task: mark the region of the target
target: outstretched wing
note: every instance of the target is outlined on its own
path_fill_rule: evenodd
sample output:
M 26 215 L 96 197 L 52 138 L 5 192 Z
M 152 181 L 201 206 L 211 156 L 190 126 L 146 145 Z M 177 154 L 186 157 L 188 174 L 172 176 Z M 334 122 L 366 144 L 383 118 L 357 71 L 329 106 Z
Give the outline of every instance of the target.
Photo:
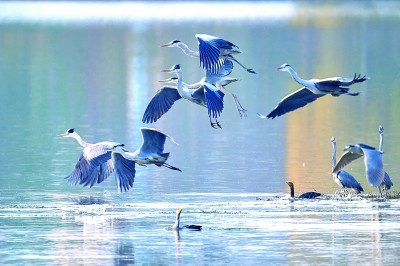
M 203 87 L 205 92 L 205 97 L 207 105 L 208 113 L 209 117 L 211 118 L 211 117 L 215 118 L 220 116 L 223 110 L 223 101 L 224 93 L 219 90 L 214 86 L 208 83 L 204 83 Z
M 142 136 L 142 144 L 140 148 L 140 153 L 143 152 L 147 154 L 151 153 L 155 153 L 159 154 L 163 153 L 165 141 L 167 137 L 173 142 L 177 144 L 174 139 L 173 139 L 169 136 L 153 128 L 149 128 L 141 127 L 140 129 Z
M 357 153 L 353 153 L 349 151 L 348 151 L 344 153 L 343 153 L 333 170 L 332 173 L 336 173 L 338 172 L 353 161 L 363 156 Z
M 142 120 L 143 123 L 151 123 L 155 122 L 164 114 L 171 108 L 174 102 L 182 98 L 178 92 L 176 88 L 170 87 L 162 87 L 156 94 L 152 99 L 148 105 L 144 113 Z
M 271 118 L 273 119 L 278 116 L 280 116 L 297 109 L 303 107 L 308 104 L 325 95 L 326 94 L 315 94 L 308 89 L 304 87 L 294 92 L 283 98 L 280 102 L 267 116 L 267 118 Z
M 353 84 L 363 82 L 369 79 L 365 74 L 362 78 L 360 74 L 355 73 L 354 77 L 351 79 L 352 78 L 335 77 L 318 80 L 315 81 L 316 86 L 318 87 L 318 85 L 324 86 L 337 87 L 347 87 Z
M 224 60 L 220 57 L 220 49 L 224 47 L 227 49 L 234 46 L 233 44 L 227 41 L 211 36 L 203 34 L 195 34 L 196 38 L 198 39 L 200 62 L 201 67 L 211 72 L 216 73 L 223 63 Z
M 384 180 L 384 174 L 382 158 L 382 153 L 376 149 L 362 148 L 364 155 L 364 161 L 366 169 L 366 174 L 368 181 L 371 186 L 376 187 L 380 186 Z
M 136 170 L 135 169 L 135 163 L 136 162 L 125 159 L 121 154 L 114 152 L 112 152 L 112 158 L 114 163 L 115 173 L 116 182 L 118 190 L 118 192 L 124 191 L 125 192 L 129 190 L 133 186 L 135 175 Z

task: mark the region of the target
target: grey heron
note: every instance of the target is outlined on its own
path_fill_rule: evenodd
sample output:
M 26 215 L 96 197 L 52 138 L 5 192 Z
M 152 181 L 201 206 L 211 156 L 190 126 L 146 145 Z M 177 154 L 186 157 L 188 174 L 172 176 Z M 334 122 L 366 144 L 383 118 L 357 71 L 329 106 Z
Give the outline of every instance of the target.
M 219 90 L 213 85 L 206 82 L 199 89 L 188 89 L 183 86 L 182 71 L 178 63 L 167 70 L 162 70 L 162 72 L 175 73 L 178 79 L 177 84 L 178 82 L 177 88 L 173 87 L 162 87 L 151 100 L 144 113 L 142 120 L 143 123 L 152 123 L 156 121 L 171 108 L 174 102 L 182 98 L 207 108 L 211 126 L 214 128 L 221 127 L 218 121 L 212 122 L 212 118 L 216 119 L 221 115 L 223 108 L 223 101 L 224 93 Z
M 278 70 L 288 72 L 296 82 L 303 86 L 303 87 L 283 98 L 277 106 L 267 115 L 258 114 L 260 118 L 269 118 L 273 119 L 278 116 L 280 116 L 297 109 L 303 107 L 319 98 L 328 94 L 336 97 L 343 94 L 352 96 L 356 96 L 360 93 L 353 93 L 349 92 L 350 88 L 348 87 L 353 84 L 363 82 L 368 79 L 368 77 L 355 74 L 353 79 L 339 77 L 335 77 L 323 79 L 313 79 L 307 80 L 301 79 L 291 66 L 287 64 L 284 64 L 276 69 Z
M 307 192 L 302 194 L 297 198 L 304 199 L 310 199 L 315 198 L 321 196 L 321 193 L 315 192 Z M 294 199 L 294 186 L 293 182 L 286 182 L 287 184 L 290 188 L 290 195 L 291 199 Z
M 177 47 L 181 49 L 186 55 L 193 57 L 200 58 L 200 64 L 202 68 L 207 70 L 215 74 L 222 65 L 225 59 L 233 60 L 250 73 L 257 73 L 252 69 L 247 68 L 237 60 L 232 55 L 241 53 L 238 46 L 226 40 L 213 36 L 205 34 L 196 34 L 195 36 L 198 41 L 198 51 L 194 51 L 189 48 L 186 44 L 178 40 L 172 40 L 171 42 L 161 45 L 161 47 Z
M 174 170 L 181 171 L 180 169 L 170 165 L 166 163 L 166 162 L 169 157 L 170 153 L 164 153 L 164 147 L 166 139 L 170 139 L 173 143 L 177 144 L 174 139 L 160 131 L 153 128 L 149 128 L 141 127 L 140 130 L 142 137 L 142 144 L 137 150 L 133 152 L 129 152 L 120 146 L 115 146 L 112 150 L 112 156 L 115 167 L 115 171 L 117 176 L 122 177 L 130 175 L 130 169 L 124 166 L 130 161 L 142 166 L 145 166 L 149 164 L 154 164 L 159 167 L 165 167 Z
M 366 173 L 366 177 L 369 183 L 373 187 L 379 187 L 382 183 L 384 179 L 384 172 L 382 158 L 382 152 L 370 146 L 363 144 L 357 144 L 355 145 L 349 145 L 345 147 L 345 153 L 343 153 L 341 157 L 332 171 L 333 173 L 338 172 L 353 161 L 363 156 L 364 156 L 364 161 Z
M 100 142 L 93 144 L 85 142 L 73 128 L 66 131 L 66 133 L 57 135 L 57 136 L 66 138 L 68 137 L 76 139 L 80 145 L 84 148 L 81 156 L 72 173 L 68 176 L 66 178 L 71 185 L 76 185 L 79 183 L 80 185 L 92 187 L 94 184 L 103 182 L 108 176 L 114 172 L 114 164 L 111 158 L 112 153 L 111 150 L 116 147 L 122 147 L 125 145 L 120 143 L 107 141 Z M 135 168 L 135 163 L 128 163 L 123 166 L 128 169 L 131 174 L 120 179 L 117 175 L 116 179 L 118 191 L 127 191 L 132 186 L 134 178 Z
M 393 185 L 393 184 L 389 176 L 385 170 L 384 176 L 384 180 L 380 186 L 381 189 L 381 187 L 385 189 L 385 191 L 389 190 Z M 384 130 L 383 126 L 380 125 L 378 131 L 380 136 L 379 151 L 381 151 L 383 154 L 383 140 Z
M 182 210 L 182 208 L 179 208 L 176 212 L 176 217 L 175 222 L 172 226 L 172 229 L 178 231 L 183 229 L 187 229 L 195 231 L 200 231 L 202 228 L 202 226 L 198 225 L 188 225 L 180 226 L 180 217 Z
M 204 85 L 204 83 L 209 83 L 213 85 L 220 90 L 231 95 L 234 101 L 235 106 L 238 112 L 240 117 L 247 116 L 246 113 L 247 110 L 242 106 L 238 99 L 237 95 L 231 92 L 224 87 L 233 82 L 240 81 L 236 78 L 232 78 L 228 76 L 231 73 L 233 66 L 232 62 L 229 60 L 225 60 L 223 66 L 219 69 L 217 73 L 213 73 L 209 71 L 206 71 L 206 76 L 202 78 L 198 83 L 189 84 L 182 82 L 183 86 L 189 89 L 197 89 Z M 162 80 L 159 82 L 163 82 L 177 84 L 178 79 L 177 77 L 173 77 L 168 79 Z
M 333 178 L 334 181 L 340 186 L 345 189 L 349 188 L 356 192 L 357 193 L 363 192 L 364 191 L 362 187 L 358 181 L 349 173 L 344 170 L 341 170 L 337 172 L 332 172 Z M 331 142 L 333 147 L 332 158 L 332 170 L 335 168 L 336 164 L 336 141 L 335 137 L 331 137 Z

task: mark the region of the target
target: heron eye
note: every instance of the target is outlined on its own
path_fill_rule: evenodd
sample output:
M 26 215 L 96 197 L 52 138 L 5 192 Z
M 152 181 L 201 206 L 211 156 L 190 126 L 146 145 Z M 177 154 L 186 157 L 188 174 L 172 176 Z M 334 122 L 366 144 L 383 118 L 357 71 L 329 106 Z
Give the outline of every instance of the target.
M 181 42 L 178 40 L 173 40 L 172 42 L 173 44 Z
M 68 130 L 67 133 L 73 133 L 74 131 L 74 129 L 72 128 Z

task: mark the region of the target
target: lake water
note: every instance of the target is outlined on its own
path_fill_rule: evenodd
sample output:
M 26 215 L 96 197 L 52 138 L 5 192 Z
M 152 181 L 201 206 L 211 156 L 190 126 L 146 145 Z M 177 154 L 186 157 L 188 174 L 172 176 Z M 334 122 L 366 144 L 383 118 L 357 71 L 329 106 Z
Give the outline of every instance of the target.
M 360 143 L 379 146 L 378 125 L 385 126 L 384 166 L 395 184 L 391 191 L 398 191 L 399 178 L 400 116 L 400 51 L 398 47 L 400 15 L 400 3 L 372 2 L 367 3 L 249 2 L 178 3 L 172 2 L 95 3 L 44 2 L 0 3 L 0 146 L 0 264 L 38 265 L 73 264 L 221 265 L 225 264 L 356 265 L 395 265 L 399 262 L 400 204 L 396 199 L 378 200 L 358 196 L 348 197 L 335 194 L 339 189 L 331 177 L 331 137 L 336 136 L 339 153 L 345 145 Z M 132 151 L 141 144 L 140 127 L 146 126 L 140 121 L 148 102 L 160 87 L 158 80 L 170 77 L 159 71 L 180 62 L 185 82 L 196 83 L 203 75 L 197 59 L 187 57 L 178 49 L 159 47 L 176 38 L 196 49 L 196 33 L 206 33 L 224 38 L 238 45 L 243 52 L 237 59 L 258 72 L 251 75 L 236 65 L 231 76 L 242 79 L 229 86 L 247 110 L 247 117 L 240 118 L 230 97 L 225 96 L 225 106 L 221 119 L 222 129 L 211 129 L 205 109 L 184 101 L 177 101 L 169 112 L 152 125 L 173 137 L 180 145 L 166 141 L 166 151 L 172 152 L 168 163 L 182 169 L 182 173 L 154 166 L 138 167 L 134 186 L 129 192 L 118 194 L 113 177 L 91 188 L 70 186 L 64 178 L 71 172 L 83 149 L 74 140 L 55 137 L 73 127 L 88 143 L 110 140 L 124 143 Z M 337 98 L 326 96 L 305 107 L 273 120 L 262 120 L 255 113 L 268 113 L 287 94 L 299 88 L 287 73 L 274 71 L 284 63 L 289 63 L 304 79 L 337 76 L 353 77 L 355 72 L 368 75 L 371 79 L 364 83 L 352 86 L 352 91 L 361 93 L 358 97 L 341 96 Z M 316 190 L 325 194 L 321 199 L 289 202 L 286 181 L 294 181 L 297 193 Z M 183 207 L 182 222 L 204 225 L 202 232 L 182 231 L 178 234 L 170 229 L 178 207 Z M 361 183 L 367 194 L 378 192 L 367 184 L 362 159 L 346 167 Z

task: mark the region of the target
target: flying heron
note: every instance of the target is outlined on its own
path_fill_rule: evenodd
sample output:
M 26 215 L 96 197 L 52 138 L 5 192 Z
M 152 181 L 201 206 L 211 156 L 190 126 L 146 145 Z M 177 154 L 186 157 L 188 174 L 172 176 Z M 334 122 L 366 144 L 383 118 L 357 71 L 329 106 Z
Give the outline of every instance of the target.
M 141 127 L 140 131 L 142 135 L 142 144 L 136 151 L 132 152 L 128 152 L 120 146 L 115 146 L 112 150 L 112 156 L 116 171 L 116 175 L 121 177 L 130 175 L 129 168 L 123 166 L 130 163 L 130 161 L 142 166 L 146 166 L 149 164 L 154 164 L 159 167 L 165 167 L 174 170 L 181 171 L 180 169 L 170 165 L 166 163 L 166 162 L 169 157 L 170 153 L 164 153 L 164 145 L 167 137 L 169 139 L 174 143 L 177 144 L 174 139 L 160 131 L 153 128 L 149 128 Z
M 393 186 L 393 184 L 387 172 L 384 173 L 384 178 L 382 184 L 379 186 L 383 188 L 384 188 L 386 192 Z M 380 125 L 378 131 L 380 136 L 379 151 L 381 151 L 383 154 L 383 140 L 384 130 L 383 126 Z
M 363 156 L 364 156 L 364 161 L 366 173 L 366 177 L 369 183 L 373 187 L 378 187 L 382 197 L 382 194 L 379 187 L 382 183 L 384 179 L 384 172 L 382 158 L 382 152 L 370 146 L 363 144 L 357 144 L 355 145 L 349 145 L 345 147 L 345 153 L 343 153 L 341 157 L 332 171 L 333 173 L 338 172 L 353 161 Z
M 314 192 L 307 192 L 302 194 L 297 198 L 304 199 L 309 199 L 316 198 L 322 195 L 320 194 L 322 193 Z M 294 199 L 294 186 L 293 182 L 286 182 L 287 184 L 290 188 L 290 195 L 291 199 Z
M 295 81 L 303 86 L 302 88 L 284 97 L 276 107 L 266 116 L 258 113 L 260 118 L 269 118 L 273 119 L 278 116 L 280 116 L 297 109 L 303 107 L 319 98 L 328 94 L 336 97 L 343 94 L 352 96 L 356 96 L 360 93 L 353 93 L 349 92 L 350 88 L 348 87 L 353 84 L 362 82 L 370 78 L 355 74 L 352 79 L 337 77 L 322 79 L 315 79 L 305 80 L 301 79 L 291 66 L 287 64 L 284 64 L 276 69 L 276 70 L 289 72 L 292 77 Z
M 363 192 L 364 191 L 362 187 L 358 181 L 350 174 L 344 170 L 341 170 L 337 172 L 332 172 L 333 178 L 334 181 L 340 186 L 345 189 L 349 188 L 356 192 L 357 193 Z M 332 170 L 335 168 L 336 164 L 336 141 L 335 137 L 331 137 L 331 142 L 333 147 L 332 158 Z
M 186 44 L 178 40 L 173 40 L 166 44 L 161 45 L 161 47 L 177 47 L 181 49 L 186 55 L 193 57 L 200 58 L 200 64 L 202 68 L 213 73 L 217 73 L 218 69 L 223 65 L 225 59 L 233 60 L 250 73 L 257 73 L 252 69 L 247 68 L 237 60 L 232 55 L 241 53 L 238 47 L 234 44 L 230 42 L 220 38 L 213 36 L 205 34 L 196 34 L 195 36 L 198 41 L 198 51 L 194 51 L 189 48 Z
M 233 82 L 239 81 L 239 78 L 232 78 L 228 76 L 231 72 L 233 67 L 232 61 L 228 60 L 225 60 L 224 63 L 217 73 L 213 73 L 209 71 L 206 71 L 206 76 L 202 78 L 198 83 L 189 84 L 182 82 L 183 87 L 190 89 L 197 89 L 201 87 L 206 83 L 209 83 L 213 85 L 218 89 L 232 96 L 236 108 L 238 112 L 240 117 L 247 116 L 246 113 L 247 110 L 242 106 L 236 94 L 232 93 L 224 87 Z M 178 78 L 176 77 L 172 77 L 167 79 L 159 81 L 161 82 L 177 84 Z
M 182 210 L 182 208 L 179 208 L 176 212 L 176 218 L 175 222 L 172 226 L 172 229 L 175 230 L 180 231 L 178 230 L 187 229 L 196 231 L 200 231 L 202 228 L 202 226 L 198 225 L 188 225 L 180 226 L 180 217 Z
M 182 98 L 189 100 L 189 101 L 207 108 L 211 126 L 214 128 L 221 127 L 219 123 L 216 119 L 221 115 L 223 108 L 223 101 L 224 93 L 219 90 L 213 85 L 206 82 L 199 89 L 189 89 L 183 86 L 182 82 L 182 71 L 179 64 L 178 64 L 167 70 L 162 70 L 162 72 L 175 73 L 178 79 L 177 84 L 177 88 L 173 87 L 162 87 L 151 100 L 144 113 L 142 120 L 143 123 L 152 123 L 156 121 L 171 108 L 174 102 Z M 214 117 L 215 122 L 211 121 Z
M 68 137 L 76 139 L 80 145 L 84 148 L 81 156 L 72 173 L 68 176 L 66 178 L 71 185 L 75 185 L 80 184 L 80 185 L 92 187 L 94 184 L 103 182 L 108 176 L 114 172 L 114 164 L 111 158 L 112 153 L 111 150 L 116 147 L 124 148 L 124 144 L 107 141 L 100 142 L 93 144 L 85 142 L 72 127 L 65 132 L 67 133 L 56 135 L 60 137 Z M 127 191 L 132 186 L 134 178 L 135 168 L 135 163 L 130 162 L 125 165 L 126 169 L 128 169 L 131 174 L 122 178 L 116 175 L 116 179 L 118 191 Z

